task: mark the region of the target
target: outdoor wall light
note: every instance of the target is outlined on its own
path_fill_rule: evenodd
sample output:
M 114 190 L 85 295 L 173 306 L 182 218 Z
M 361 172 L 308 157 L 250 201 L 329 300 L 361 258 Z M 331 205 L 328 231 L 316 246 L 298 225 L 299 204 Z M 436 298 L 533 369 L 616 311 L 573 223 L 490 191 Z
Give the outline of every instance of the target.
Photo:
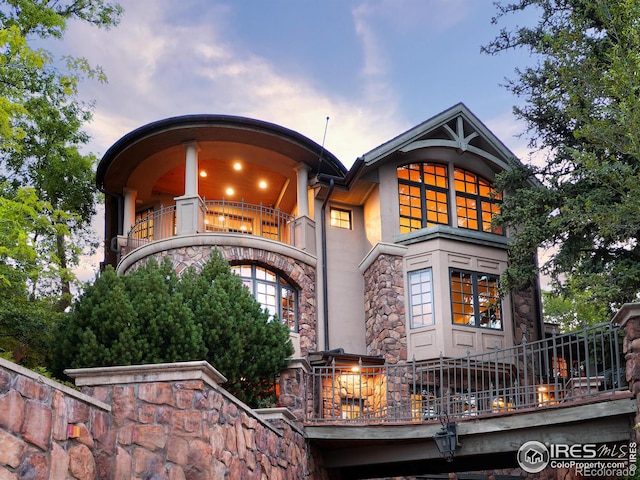
M 450 463 L 453 459 L 458 440 L 455 422 L 450 422 L 445 425 L 443 425 L 441 430 L 434 435 L 433 438 L 442 457 L 446 459 Z

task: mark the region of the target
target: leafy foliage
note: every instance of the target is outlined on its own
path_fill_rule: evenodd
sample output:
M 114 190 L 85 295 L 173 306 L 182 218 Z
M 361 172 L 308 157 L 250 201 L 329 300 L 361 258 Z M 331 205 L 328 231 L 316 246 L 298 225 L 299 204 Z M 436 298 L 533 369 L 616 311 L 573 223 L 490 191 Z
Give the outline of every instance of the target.
M 0 0 L 0 219 L 0 324 L 3 328 L 0 338 L 0 351 L 13 351 L 13 358 L 25 360 L 31 367 L 33 358 L 45 358 L 48 352 L 45 339 L 62 311 L 68 306 L 71 298 L 72 267 L 76 264 L 82 247 L 93 248 L 89 226 L 97 198 L 93 180 L 94 157 L 80 152 L 89 139 L 81 127 L 91 116 L 90 108 L 77 98 L 77 83 L 85 77 L 105 79 L 100 69 L 91 67 L 85 59 L 68 57 L 57 59 L 40 45 L 62 38 L 68 21 L 76 19 L 104 29 L 116 25 L 122 12 L 120 6 L 101 0 Z
M 509 14 L 535 8 L 540 17 L 536 26 L 505 30 L 483 50 L 493 55 L 515 47 L 529 49 L 536 65 L 515 71 L 518 79 L 507 82 L 507 88 L 526 102 L 513 110 L 517 116 L 526 122 L 531 139 L 531 147 L 538 149 L 546 156 L 546 163 L 540 167 L 515 165 L 498 179 L 498 187 L 510 190 L 511 194 L 504 202 L 500 222 L 512 230 L 511 263 L 502 282 L 510 288 L 524 285 L 538 270 L 535 260 L 537 248 L 541 246 L 552 253 L 541 269 L 550 274 L 557 292 L 562 292 L 570 281 L 573 292 L 589 292 L 588 297 L 606 310 L 637 299 L 640 291 L 640 246 L 637 241 L 640 230 L 640 143 L 637 133 L 640 128 L 640 3 L 635 1 L 603 0 L 521 0 L 498 5 L 497 21 Z
M 168 258 L 160 266 L 152 258 L 145 266 L 119 277 L 110 266 L 92 284 L 87 286 L 60 330 L 53 371 L 59 374 L 65 368 L 187 361 L 205 359 L 228 378 L 225 388 L 242 400 L 253 406 L 272 394 L 273 380 L 293 351 L 287 327 L 280 322 L 271 320 L 269 315 L 252 296 L 219 253 L 215 251 L 199 273 L 193 267 L 177 277 Z

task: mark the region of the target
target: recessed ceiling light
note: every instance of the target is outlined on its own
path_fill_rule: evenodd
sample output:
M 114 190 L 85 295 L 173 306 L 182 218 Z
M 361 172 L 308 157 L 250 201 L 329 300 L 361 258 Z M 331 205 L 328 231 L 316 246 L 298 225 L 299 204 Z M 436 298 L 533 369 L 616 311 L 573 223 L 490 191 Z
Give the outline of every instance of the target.
M 259 187 L 262 189 L 266 189 L 267 187 L 267 182 L 263 180 L 259 182 Z
M 207 172 L 203 170 L 201 170 L 199 174 L 201 178 L 202 176 L 203 178 L 207 177 Z
M 226 194 L 229 195 L 233 195 L 234 193 L 234 189 L 230 187 L 229 186 L 226 190 Z
M 234 170 L 238 171 L 242 170 L 242 164 L 239 162 L 235 162 L 233 165 Z

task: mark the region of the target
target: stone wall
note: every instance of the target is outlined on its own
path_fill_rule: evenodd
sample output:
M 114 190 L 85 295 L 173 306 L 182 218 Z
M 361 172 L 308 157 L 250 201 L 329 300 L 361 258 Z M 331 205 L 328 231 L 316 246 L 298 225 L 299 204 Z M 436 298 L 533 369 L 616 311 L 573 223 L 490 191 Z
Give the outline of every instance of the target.
M 45 379 L 3 359 L 0 364 L 0 480 L 61 478 L 94 479 L 164 479 L 168 480 L 236 478 L 249 479 L 325 479 L 325 473 L 314 462 L 302 432 L 287 409 L 252 410 L 229 394 L 219 384 L 225 379 L 207 363 L 203 362 L 72 370 L 68 372 L 83 389 L 81 393 Z
M 404 290 L 402 257 L 393 255 L 381 254 L 364 273 L 365 289 L 365 328 L 367 351 L 368 356 L 382 355 L 390 364 L 407 361 L 407 339 L 405 323 Z
M 97 451 L 113 450 L 115 443 L 115 433 L 112 428 L 111 406 L 43 377 L 10 362 L 0 358 L 0 480 L 33 479 L 58 479 L 73 478 L 90 480 L 98 477 Z

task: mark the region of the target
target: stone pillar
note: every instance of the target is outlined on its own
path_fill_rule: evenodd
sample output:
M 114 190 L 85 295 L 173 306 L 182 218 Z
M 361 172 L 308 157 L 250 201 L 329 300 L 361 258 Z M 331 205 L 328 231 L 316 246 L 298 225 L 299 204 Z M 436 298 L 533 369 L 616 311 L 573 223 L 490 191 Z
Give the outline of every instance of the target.
M 298 217 L 305 216 L 309 216 L 308 191 L 308 176 L 309 168 L 306 164 L 301 164 L 295 168 L 297 176 L 297 191 Z
M 626 378 L 628 382 L 630 391 L 634 394 L 636 400 L 637 414 L 636 412 L 635 423 L 636 427 L 640 424 L 640 383 L 640 303 L 629 303 L 623 305 L 613 318 L 612 323 L 619 325 L 624 332 L 625 336 L 623 346 L 623 351 L 625 355 L 626 369 Z M 636 441 L 640 443 L 640 429 L 634 428 Z
M 130 188 L 126 187 L 123 189 L 124 197 L 123 227 L 123 235 L 127 236 L 131 228 L 135 223 L 135 214 L 137 194 L 137 190 Z

